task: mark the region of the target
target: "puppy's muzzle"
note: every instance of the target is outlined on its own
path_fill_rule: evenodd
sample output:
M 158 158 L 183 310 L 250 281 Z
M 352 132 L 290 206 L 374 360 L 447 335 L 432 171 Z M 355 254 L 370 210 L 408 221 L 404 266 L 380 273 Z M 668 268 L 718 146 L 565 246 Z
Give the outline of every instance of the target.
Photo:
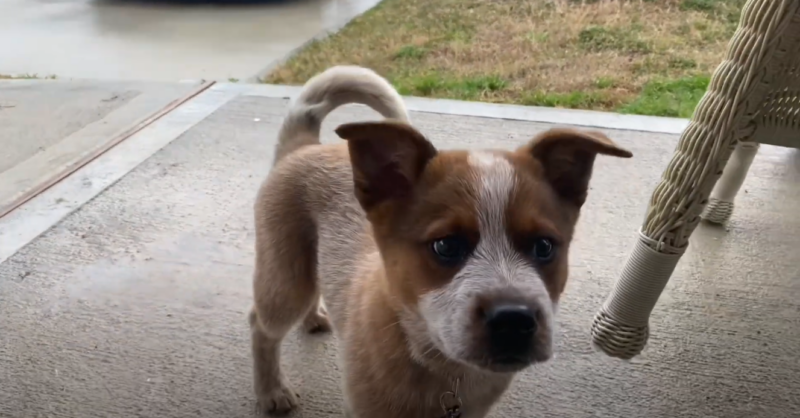
M 527 306 L 511 304 L 500 304 L 492 307 L 486 312 L 484 318 L 489 347 L 489 355 L 493 363 L 504 365 L 517 365 L 526 364 L 531 361 L 531 354 L 535 347 L 536 341 L 535 337 L 539 326 L 536 312 Z

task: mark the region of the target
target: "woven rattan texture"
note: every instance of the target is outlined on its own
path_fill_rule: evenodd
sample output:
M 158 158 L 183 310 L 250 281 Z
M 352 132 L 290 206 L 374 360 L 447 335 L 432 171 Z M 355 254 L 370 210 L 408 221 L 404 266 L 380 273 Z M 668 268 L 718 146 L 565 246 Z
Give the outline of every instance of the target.
M 725 61 L 719 66 L 712 77 L 708 91 L 698 106 L 689 125 L 682 135 L 674 155 L 653 194 L 642 230 L 646 236 L 652 239 L 657 251 L 677 255 L 685 251 L 690 236 L 700 220 L 700 214 L 737 141 L 759 139 L 752 136 L 757 132 L 762 136 L 773 136 L 774 141 L 762 140 L 766 143 L 773 143 L 783 139 L 796 142 L 798 119 L 798 59 L 797 47 L 800 29 L 800 0 L 751 0 L 744 7 L 739 27 L 731 41 Z M 794 127 L 795 137 L 791 133 Z

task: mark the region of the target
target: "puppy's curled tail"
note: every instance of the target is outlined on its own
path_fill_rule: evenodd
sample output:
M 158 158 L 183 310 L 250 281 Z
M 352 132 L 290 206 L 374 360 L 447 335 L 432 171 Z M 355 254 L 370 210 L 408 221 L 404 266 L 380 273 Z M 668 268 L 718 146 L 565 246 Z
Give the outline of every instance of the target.
M 386 118 L 407 121 L 408 117 L 402 98 L 388 81 L 370 69 L 358 66 L 334 66 L 310 79 L 304 86 L 300 94 L 292 104 L 280 130 L 275 156 L 276 163 L 290 153 L 304 146 L 320 143 L 319 137 L 322 121 L 331 112 L 340 106 L 351 103 L 366 104 Z

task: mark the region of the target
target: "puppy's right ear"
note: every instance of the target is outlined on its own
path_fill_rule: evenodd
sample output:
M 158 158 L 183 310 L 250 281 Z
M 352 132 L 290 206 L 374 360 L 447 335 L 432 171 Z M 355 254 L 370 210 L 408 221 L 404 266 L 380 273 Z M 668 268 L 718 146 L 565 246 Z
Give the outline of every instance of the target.
M 403 198 L 409 195 L 426 165 L 437 153 L 433 145 L 418 131 L 406 123 L 389 120 L 377 122 L 350 123 L 339 126 L 335 131 L 341 138 L 347 140 L 354 178 L 355 194 L 361 205 L 367 211 L 384 201 Z

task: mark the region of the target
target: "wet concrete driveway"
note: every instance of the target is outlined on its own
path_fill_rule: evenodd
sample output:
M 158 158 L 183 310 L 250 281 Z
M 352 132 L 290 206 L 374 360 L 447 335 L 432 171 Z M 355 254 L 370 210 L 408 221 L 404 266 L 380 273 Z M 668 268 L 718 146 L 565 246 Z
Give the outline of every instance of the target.
M 249 80 L 271 64 L 324 30 L 338 27 L 375 4 L 378 0 L 269 0 L 258 4 L 219 6 L 207 5 L 143 3 L 135 1 L 71 0 L 1 0 L 0 5 L 0 74 L 35 74 L 41 76 L 55 75 L 61 78 L 159 80 L 170 81 L 184 79 Z

